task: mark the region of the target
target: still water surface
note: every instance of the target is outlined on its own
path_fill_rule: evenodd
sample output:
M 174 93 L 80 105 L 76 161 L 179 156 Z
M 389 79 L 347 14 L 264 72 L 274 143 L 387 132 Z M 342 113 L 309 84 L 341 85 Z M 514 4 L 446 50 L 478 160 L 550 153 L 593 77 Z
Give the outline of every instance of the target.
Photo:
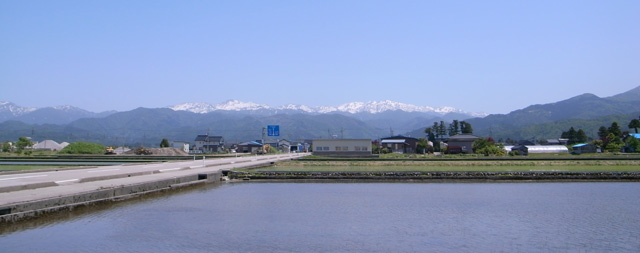
M 36 223 L 24 223 L 18 227 L 0 230 L 0 252 L 341 252 L 345 251 L 360 252 L 564 252 L 568 251 L 607 252 L 640 252 L 640 183 L 280 183 L 251 183 L 229 183 L 132 201 L 118 203 L 86 212 L 76 210 L 61 218 L 47 218 Z

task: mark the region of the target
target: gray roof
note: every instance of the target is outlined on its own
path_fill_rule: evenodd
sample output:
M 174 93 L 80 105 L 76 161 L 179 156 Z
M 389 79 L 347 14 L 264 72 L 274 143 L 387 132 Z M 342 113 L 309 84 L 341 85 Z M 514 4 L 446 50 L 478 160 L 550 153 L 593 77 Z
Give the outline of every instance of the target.
M 452 139 L 457 140 L 473 140 L 481 138 L 481 137 L 476 136 L 467 134 L 460 134 L 458 135 L 450 136 L 449 139 L 450 142 Z
M 220 142 L 224 139 L 223 138 L 222 136 L 216 136 L 202 135 L 198 135 L 195 140 L 196 141 L 213 142 Z

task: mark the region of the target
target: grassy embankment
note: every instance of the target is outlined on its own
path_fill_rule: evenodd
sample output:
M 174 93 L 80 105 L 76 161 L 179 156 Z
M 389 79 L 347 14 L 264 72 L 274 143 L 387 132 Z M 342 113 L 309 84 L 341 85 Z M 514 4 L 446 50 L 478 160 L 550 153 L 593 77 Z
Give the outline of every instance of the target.
M 352 172 L 369 172 L 392 171 L 404 172 L 447 171 L 487 171 L 491 172 L 508 171 L 640 171 L 640 154 L 623 155 L 607 154 L 599 154 L 575 156 L 566 154 L 554 155 L 535 155 L 524 157 L 495 157 L 473 156 L 453 156 L 441 157 L 414 155 L 409 156 L 394 155 L 384 155 L 379 158 L 365 159 L 336 159 L 316 157 L 308 157 L 304 159 L 276 163 L 275 166 L 256 169 L 262 171 L 298 171 L 331 172 L 339 171 Z

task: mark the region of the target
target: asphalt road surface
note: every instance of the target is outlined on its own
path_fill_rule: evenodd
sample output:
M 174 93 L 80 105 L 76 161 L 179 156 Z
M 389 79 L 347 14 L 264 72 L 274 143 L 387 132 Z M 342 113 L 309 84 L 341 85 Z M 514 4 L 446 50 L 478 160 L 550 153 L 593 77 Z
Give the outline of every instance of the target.
M 39 172 L 29 172 L 0 175 L 0 206 L 18 202 L 31 201 L 35 199 L 44 199 L 62 195 L 66 195 L 99 189 L 146 182 L 201 173 L 212 173 L 237 168 L 254 166 L 266 163 L 294 159 L 308 155 L 308 153 L 294 153 L 290 154 L 255 156 L 243 156 L 227 158 L 198 160 L 192 161 L 162 162 L 128 165 L 118 165 L 66 170 Z

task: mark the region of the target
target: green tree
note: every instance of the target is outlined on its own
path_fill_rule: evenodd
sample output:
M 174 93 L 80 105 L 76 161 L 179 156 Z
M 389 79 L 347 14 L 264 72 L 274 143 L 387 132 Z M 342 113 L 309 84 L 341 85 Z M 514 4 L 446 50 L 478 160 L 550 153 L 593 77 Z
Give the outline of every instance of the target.
M 632 136 L 629 136 L 626 141 L 626 145 L 634 152 L 640 152 L 640 140 Z
M 434 132 L 433 128 L 429 127 L 430 128 L 426 128 L 425 131 L 428 140 L 434 142 L 435 140 L 435 130 Z
M 496 145 L 492 138 L 486 138 L 488 139 L 480 138 L 473 142 L 472 147 L 474 153 L 480 154 L 484 154 L 485 156 L 494 155 L 505 155 L 506 153 L 503 146 L 500 144 L 501 145 Z
M 598 131 L 598 133 L 597 133 L 600 138 L 600 139 L 604 141 L 608 135 L 609 133 L 608 129 L 604 126 L 601 126 Z
M 632 127 L 635 131 L 635 133 L 638 133 L 638 128 L 640 128 L 640 120 L 638 119 L 635 119 L 631 120 L 631 121 L 628 126 L 631 130 Z
M 11 149 L 11 143 L 9 141 L 5 141 L 2 145 L 2 152 L 9 152 Z
M 419 138 L 418 140 L 416 149 L 417 153 L 425 154 L 427 151 L 429 146 L 428 144 L 428 140 L 424 138 Z
M 471 124 L 465 121 L 461 121 L 461 130 L 462 134 L 471 134 L 473 133 L 473 129 L 471 125 Z
M 447 133 L 447 128 L 444 122 L 445 121 L 440 121 L 437 131 L 440 138 L 444 137 Z
M 580 129 L 577 131 L 572 127 L 568 130 L 570 131 L 562 132 L 561 137 L 562 138 L 568 139 L 567 143 L 570 144 L 582 143 L 586 142 L 588 137 L 584 131 L 585 130 Z
M 456 135 L 460 133 L 460 124 L 458 120 L 452 120 L 454 121 L 450 124 L 449 125 L 449 136 L 451 136 Z
M 164 138 L 163 138 L 160 144 L 161 149 L 162 148 L 166 148 L 170 146 L 168 139 Z
M 621 137 L 622 133 L 621 129 L 617 122 L 613 122 L 609 128 L 608 127 L 608 132 L 619 138 Z
M 561 138 L 568 139 L 568 144 L 572 144 L 576 143 L 577 135 L 577 131 L 572 127 L 566 132 L 562 132 L 561 137 Z
M 19 137 L 18 141 L 16 143 L 16 147 L 19 152 L 20 152 L 26 148 L 32 146 L 33 144 L 33 143 L 29 138 L 25 137 Z
M 596 139 L 598 140 L 594 140 L 590 143 L 596 146 L 597 147 L 603 148 L 604 146 L 604 142 L 600 139 Z
M 609 134 L 607 137 L 608 142 L 605 145 L 605 149 L 610 152 L 618 152 L 624 145 L 624 144 L 621 139 L 614 135 L 616 134 L 613 133 L 609 133 Z
M 587 142 L 588 138 L 588 137 L 584 131 L 585 130 L 579 129 L 577 132 L 577 134 L 576 139 L 577 143 L 583 143 Z

